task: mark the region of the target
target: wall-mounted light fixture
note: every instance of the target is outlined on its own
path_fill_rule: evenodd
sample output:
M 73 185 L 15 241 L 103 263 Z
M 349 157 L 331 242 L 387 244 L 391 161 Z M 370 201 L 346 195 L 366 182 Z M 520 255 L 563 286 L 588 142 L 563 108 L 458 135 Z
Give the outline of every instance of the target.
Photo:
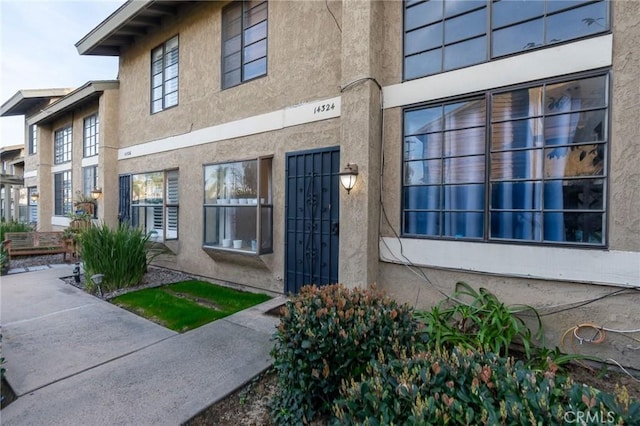
M 358 165 L 354 163 L 347 163 L 343 171 L 339 173 L 340 182 L 347 192 L 349 194 L 355 185 L 357 180 L 358 170 Z
M 30 194 L 30 198 L 33 203 L 37 202 L 39 198 L 39 194 L 37 192 L 33 192 Z
M 100 188 L 95 188 L 90 192 L 91 196 L 94 200 L 98 200 L 102 194 L 102 189 Z

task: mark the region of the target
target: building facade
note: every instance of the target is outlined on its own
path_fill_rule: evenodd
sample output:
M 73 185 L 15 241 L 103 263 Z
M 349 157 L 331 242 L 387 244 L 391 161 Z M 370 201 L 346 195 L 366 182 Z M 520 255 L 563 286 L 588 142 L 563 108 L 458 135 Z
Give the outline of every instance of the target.
M 103 189 L 99 216 L 109 223 L 126 222 L 143 227 L 172 251 L 161 264 L 215 280 L 278 293 L 297 291 L 303 284 L 341 282 L 351 286 L 376 284 L 400 300 L 424 309 L 438 302 L 461 281 L 490 290 L 507 304 L 529 304 L 542 312 L 549 346 L 561 346 L 564 332 L 582 322 L 617 330 L 637 330 L 640 276 L 640 207 L 637 176 L 640 95 L 637 82 L 640 3 L 619 1 L 368 1 L 347 0 L 326 2 L 256 1 L 233 2 L 129 1 L 76 44 L 80 54 L 119 56 L 118 89 L 104 90 L 92 108 L 100 112 L 99 184 Z M 622 333 L 609 333 L 605 343 L 582 350 L 639 369 L 638 351 Z M 32 119 L 48 126 L 39 133 L 54 146 L 57 129 L 69 121 L 60 116 Z M 357 181 L 349 193 L 339 186 L 339 175 L 347 164 L 357 165 Z M 91 111 L 73 116 L 79 125 Z M 47 176 L 63 172 L 61 168 L 42 172 Z M 81 184 L 74 168 L 73 187 Z

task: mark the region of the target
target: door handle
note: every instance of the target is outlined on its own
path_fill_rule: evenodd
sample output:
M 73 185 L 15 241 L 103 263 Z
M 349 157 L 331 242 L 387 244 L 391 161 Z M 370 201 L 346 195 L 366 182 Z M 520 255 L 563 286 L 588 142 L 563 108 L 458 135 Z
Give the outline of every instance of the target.
M 339 223 L 337 222 L 333 222 L 331 226 L 331 234 L 334 235 L 339 235 Z

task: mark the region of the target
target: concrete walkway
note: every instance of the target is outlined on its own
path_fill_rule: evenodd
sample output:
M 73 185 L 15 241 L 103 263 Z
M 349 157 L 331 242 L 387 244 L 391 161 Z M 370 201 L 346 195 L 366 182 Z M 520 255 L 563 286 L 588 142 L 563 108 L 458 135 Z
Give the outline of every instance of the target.
M 2 346 L 7 379 L 19 398 L 1 411 L 1 425 L 179 425 L 241 386 L 270 365 L 271 337 L 278 322 L 276 318 L 263 313 L 284 302 L 284 298 L 278 298 L 183 334 L 176 333 L 112 305 L 63 282 L 57 278 L 71 275 L 72 266 L 64 266 L 6 276 L 0 282 L 1 300 Z

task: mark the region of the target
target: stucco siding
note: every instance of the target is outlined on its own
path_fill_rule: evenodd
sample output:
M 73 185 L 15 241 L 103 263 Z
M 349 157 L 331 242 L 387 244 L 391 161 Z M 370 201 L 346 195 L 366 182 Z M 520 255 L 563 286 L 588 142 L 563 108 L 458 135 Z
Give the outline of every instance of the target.
M 615 1 L 613 5 L 614 28 L 612 92 L 611 101 L 611 140 L 610 144 L 611 160 L 610 166 L 610 245 L 612 249 L 640 252 L 640 119 L 640 84 L 637 79 L 640 66 L 640 50 L 637 45 L 640 38 L 640 2 L 630 1 Z M 638 280 L 640 283 L 640 265 L 638 265 Z
M 183 149 L 119 161 L 119 174 L 131 174 L 173 169 L 178 169 L 180 202 L 179 219 L 179 237 L 177 242 L 167 242 L 167 246 L 174 250 L 174 260 L 169 255 L 162 258 L 165 265 L 197 275 L 226 282 L 254 287 L 279 293 L 283 292 L 284 256 L 283 252 L 285 231 L 284 210 L 285 154 L 289 152 L 339 145 L 340 119 L 332 119 L 319 122 L 290 127 L 277 131 L 262 133 L 241 138 L 225 140 Z M 203 249 L 203 229 L 204 225 L 203 208 L 204 181 L 203 166 L 208 164 L 255 159 L 261 156 L 273 156 L 272 168 L 273 200 L 273 253 L 259 256 L 259 261 L 254 255 L 237 256 L 235 260 L 213 260 Z
M 176 18 L 167 19 L 157 31 L 135 43 L 122 54 L 120 61 L 120 146 L 124 147 L 180 134 L 292 106 L 301 103 L 339 95 L 340 55 L 339 33 L 323 2 L 269 2 L 268 17 L 268 60 L 267 75 L 225 90 L 221 90 L 220 75 L 221 15 L 222 2 L 201 2 L 194 6 L 184 8 Z M 150 51 L 177 33 L 179 37 L 179 104 L 157 114 L 150 114 Z M 340 15 L 339 3 L 331 2 L 332 8 Z
M 613 2 L 613 36 L 606 35 L 569 44 L 566 48 L 588 43 L 613 46 L 610 52 L 593 52 L 593 56 L 585 59 L 586 70 L 607 69 L 595 57 L 602 54 L 603 62 L 610 54 L 611 79 L 609 149 L 609 193 L 607 198 L 608 240 L 605 248 L 578 248 L 530 247 L 514 245 L 413 239 L 398 240 L 396 236 L 401 234 L 402 142 L 402 109 L 418 101 L 396 102 L 384 110 L 384 157 L 382 241 L 378 285 L 399 300 L 421 309 L 432 307 L 454 291 L 456 282 L 465 281 L 475 288 L 487 288 L 507 304 L 528 304 L 542 312 L 547 347 L 561 346 L 563 332 L 581 323 L 591 323 L 614 329 L 636 329 L 640 296 L 634 288 L 640 286 L 640 178 L 638 164 L 640 160 L 640 145 L 637 141 L 640 130 L 640 89 L 637 79 L 640 57 L 636 42 L 640 37 L 640 2 Z M 594 355 L 640 369 L 640 361 L 629 340 L 614 334 L 607 334 L 605 341 L 598 345 L 583 344 L 576 350 L 580 353 Z M 426 92 L 416 93 L 414 87 L 431 88 L 440 93 L 464 95 L 459 86 L 428 85 L 429 77 L 411 84 L 412 89 L 404 93 L 405 99 L 440 100 Z M 484 84 L 483 80 L 500 79 L 480 72 L 487 64 L 453 72 L 457 75 L 472 74 L 478 69 L 476 83 L 469 80 L 460 81 L 462 85 Z M 484 259 L 483 264 L 473 268 L 466 265 L 477 265 L 471 256 Z M 573 352 L 570 338 L 565 341 L 564 351 Z M 430 80 L 444 81 L 444 75 L 435 75 Z M 581 302 L 600 299 L 581 307 L 575 307 Z M 531 248 L 531 256 L 517 257 Z M 521 60 L 517 55 L 505 62 Z M 394 91 L 400 88 L 400 83 L 389 91 Z M 539 54 L 552 54 L 542 49 Z

